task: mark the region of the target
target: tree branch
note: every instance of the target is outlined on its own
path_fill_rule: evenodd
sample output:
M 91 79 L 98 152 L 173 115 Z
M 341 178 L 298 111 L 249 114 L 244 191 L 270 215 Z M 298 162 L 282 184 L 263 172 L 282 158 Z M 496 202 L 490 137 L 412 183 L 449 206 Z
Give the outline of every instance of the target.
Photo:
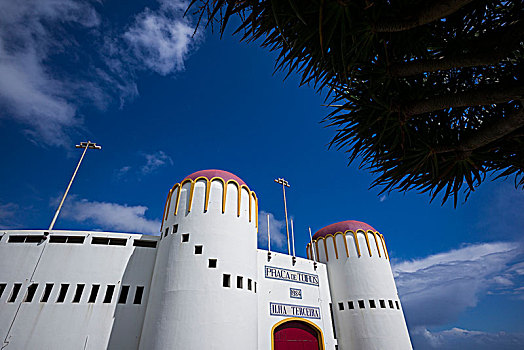
M 427 99 L 410 103 L 400 107 L 400 111 L 405 115 L 407 121 L 411 116 L 449 108 L 465 107 L 470 106 L 487 105 L 507 102 L 511 100 L 520 100 L 524 99 L 524 86 L 517 86 L 507 87 L 495 86 L 478 90 L 432 97 Z
M 474 0 L 436 0 L 419 9 L 414 15 L 402 20 L 392 21 L 384 21 L 374 24 L 373 29 L 374 32 L 398 32 L 403 31 L 423 25 L 445 17 L 455 12 L 459 9 L 473 1 Z
M 460 44 L 458 51 L 470 51 L 476 52 L 454 57 L 444 57 L 440 59 L 423 59 L 399 63 L 393 63 L 389 68 L 389 75 L 396 77 L 406 77 L 427 72 L 427 73 L 456 68 L 482 66 L 496 64 L 511 54 L 516 49 L 520 47 L 521 38 L 524 37 L 524 21 L 520 20 L 499 30 L 489 33 L 485 35 Z
M 520 108 L 515 112 L 507 116 L 496 123 L 486 126 L 480 130 L 476 130 L 473 134 L 460 143 L 456 147 L 436 149 L 435 153 L 458 152 L 467 153 L 491 143 L 503 137 L 520 128 L 524 127 L 524 108 Z

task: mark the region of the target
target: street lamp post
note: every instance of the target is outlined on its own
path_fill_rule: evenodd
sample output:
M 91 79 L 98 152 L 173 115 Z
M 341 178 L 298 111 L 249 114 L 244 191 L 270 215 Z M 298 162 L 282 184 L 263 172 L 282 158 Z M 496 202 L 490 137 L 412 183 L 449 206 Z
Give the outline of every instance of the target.
M 76 168 L 68 185 L 65 192 L 59 205 L 52 221 L 49 227 L 48 231 L 52 230 L 68 193 L 70 188 L 77 173 L 84 157 L 86 153 L 87 149 L 96 149 L 100 150 L 102 147 L 91 141 L 82 142 L 74 147 L 79 148 L 83 148 L 84 150 L 81 156 Z
M 280 178 L 273 180 L 277 183 L 282 184 L 283 191 L 284 207 L 285 211 L 286 227 L 287 239 L 288 251 L 288 255 L 291 255 L 290 248 L 289 228 L 288 222 L 287 207 L 285 189 L 285 187 L 290 187 L 289 183 L 283 178 Z

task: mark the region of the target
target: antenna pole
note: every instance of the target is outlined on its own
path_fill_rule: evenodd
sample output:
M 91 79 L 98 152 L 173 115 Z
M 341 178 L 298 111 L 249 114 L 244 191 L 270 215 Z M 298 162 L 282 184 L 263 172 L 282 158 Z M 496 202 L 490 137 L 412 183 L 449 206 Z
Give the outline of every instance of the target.
M 295 249 L 294 234 L 294 230 L 293 219 L 291 219 L 291 226 L 292 242 L 292 247 L 293 257 L 295 257 Z
M 288 255 L 291 255 L 290 248 L 289 226 L 288 224 L 287 205 L 286 200 L 285 187 L 290 187 L 289 183 L 283 178 L 280 178 L 273 180 L 277 183 L 282 184 L 283 193 L 284 205 L 285 212 L 286 226 L 287 239 L 288 251 Z
M 270 239 L 270 229 L 269 224 L 270 226 L 270 221 L 269 214 L 267 214 L 267 227 L 268 243 L 268 251 L 269 253 L 271 251 L 270 246 L 271 248 Z
M 311 246 L 312 253 L 313 257 L 313 259 L 316 263 L 316 258 L 315 251 L 313 246 L 313 242 L 312 237 L 311 228 L 309 227 L 310 242 Z
M 57 219 L 64 202 L 66 198 L 70 188 L 82 162 L 88 148 L 91 149 L 101 149 L 101 146 L 97 145 L 97 144 L 90 141 L 82 142 L 74 147 L 79 148 L 83 148 L 84 150 L 81 156 L 76 168 L 68 185 L 59 205 L 51 223 L 48 229 L 48 232 L 52 230 Z

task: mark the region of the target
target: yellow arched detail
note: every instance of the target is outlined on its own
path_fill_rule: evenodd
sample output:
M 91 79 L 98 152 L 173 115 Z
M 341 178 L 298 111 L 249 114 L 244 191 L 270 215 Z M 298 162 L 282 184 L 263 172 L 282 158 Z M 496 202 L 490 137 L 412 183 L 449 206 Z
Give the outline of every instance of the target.
M 389 259 L 389 257 L 387 249 L 385 244 L 385 240 L 382 234 L 378 233 L 381 239 L 382 243 L 385 253 L 386 259 L 390 260 Z
M 251 195 L 253 196 L 255 204 L 255 223 L 258 233 L 258 199 L 254 191 L 251 191 Z
M 310 251 L 309 253 L 310 248 L 310 244 L 309 242 L 306 246 L 306 251 L 307 259 L 310 260 L 311 260 L 310 255 Z
M 371 250 L 368 236 L 366 231 L 361 230 L 357 230 L 357 234 L 359 231 L 364 233 L 365 238 L 368 249 L 369 255 L 371 258 L 372 254 Z
M 329 261 L 329 258 L 327 249 L 326 238 L 324 237 L 322 237 L 324 245 L 326 257 L 326 261 Z
M 179 186 L 179 190 L 178 190 L 176 199 L 175 208 L 175 215 L 177 215 L 178 211 L 180 198 L 180 194 L 184 184 L 189 182 L 191 185 L 192 187 L 193 183 L 193 180 L 189 179 L 185 179 L 187 180 L 182 181 Z
M 381 255 L 378 242 L 377 237 L 377 236 L 376 232 L 371 231 L 367 231 L 373 233 L 377 249 L 379 257 L 380 259 Z
M 190 179 L 186 179 L 181 182 L 174 185 L 168 194 L 164 208 L 163 220 L 167 220 L 169 213 L 172 197 L 175 189 L 178 187 L 177 195 L 176 195 L 174 215 L 178 215 L 178 210 L 181 190 L 184 184 L 189 182 L 191 184 L 188 202 L 188 212 L 190 212 L 192 208 L 195 183 L 200 180 L 206 180 L 206 190 L 205 197 L 204 212 L 207 212 L 209 203 L 211 185 L 212 181 L 217 180 L 221 182 L 223 186 L 222 207 L 222 213 L 226 212 L 225 211 L 227 195 L 227 184 L 231 182 L 237 186 L 238 192 L 238 197 L 237 216 L 240 216 L 241 210 L 241 192 L 242 188 L 245 188 L 249 195 L 249 222 L 252 222 L 252 206 L 251 202 L 252 196 L 255 204 L 256 222 L 256 226 L 258 230 L 258 200 L 254 191 L 251 191 L 247 185 L 241 185 L 236 181 L 232 179 L 226 181 L 220 177 L 214 177 L 210 179 L 203 176 L 200 176 L 194 180 Z M 162 223 L 161 230 L 163 227 L 163 221 Z
M 335 253 L 336 259 L 338 259 L 338 252 L 335 236 L 336 234 L 335 232 L 335 235 L 328 235 L 331 236 L 333 240 Z M 326 241 L 325 242 L 326 244 Z
M 353 231 L 349 230 L 351 231 L 345 231 L 347 232 L 351 232 L 353 235 L 355 243 L 357 249 L 358 257 L 361 257 L 361 253 L 358 240 L 357 233 Z
M 309 325 L 310 326 L 317 332 L 320 349 L 318 350 L 325 350 L 324 339 L 322 331 L 315 323 L 306 319 L 294 317 L 290 317 L 292 318 L 287 318 L 278 322 L 272 327 L 271 332 L 271 349 L 274 350 L 274 333 L 277 327 L 285 323 L 292 321 L 296 321 L 303 322 Z
M 343 237 L 345 248 L 346 253 L 347 257 L 349 257 L 349 253 L 346 237 L 346 232 L 342 233 L 342 232 L 340 233 L 344 236 Z

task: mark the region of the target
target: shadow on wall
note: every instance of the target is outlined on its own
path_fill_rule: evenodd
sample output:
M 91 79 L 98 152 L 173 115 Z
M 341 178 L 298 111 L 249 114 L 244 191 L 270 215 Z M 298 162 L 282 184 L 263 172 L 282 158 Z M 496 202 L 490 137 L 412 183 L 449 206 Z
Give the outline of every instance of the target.
M 128 261 L 120 284 L 121 286 L 113 316 L 113 322 L 107 349 L 119 350 L 122 349 L 138 349 L 146 310 L 153 270 L 155 264 L 156 254 L 151 254 L 151 248 L 135 247 Z

